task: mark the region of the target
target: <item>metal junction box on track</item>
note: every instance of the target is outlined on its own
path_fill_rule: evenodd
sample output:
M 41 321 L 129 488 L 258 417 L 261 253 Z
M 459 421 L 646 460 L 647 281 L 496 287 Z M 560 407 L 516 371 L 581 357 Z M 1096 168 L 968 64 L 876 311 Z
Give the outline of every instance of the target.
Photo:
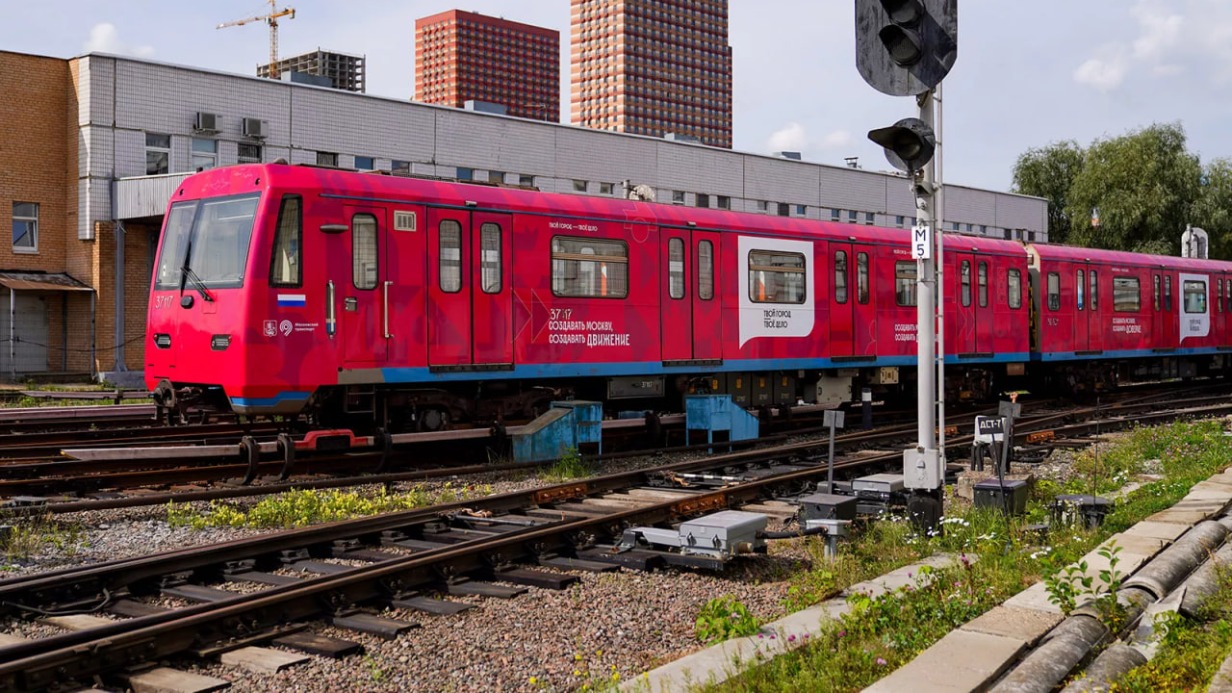
M 759 533 L 765 530 L 768 522 L 767 516 L 757 513 L 738 511 L 723 511 L 681 523 L 679 531 L 681 549 L 687 553 L 703 554 L 721 558 L 729 558 L 738 554 L 766 550 L 765 540 L 759 537 Z
M 855 520 L 857 513 L 857 505 L 858 501 L 857 497 L 820 493 L 802 497 L 799 502 L 802 508 L 801 518 L 806 521 L 813 520 Z

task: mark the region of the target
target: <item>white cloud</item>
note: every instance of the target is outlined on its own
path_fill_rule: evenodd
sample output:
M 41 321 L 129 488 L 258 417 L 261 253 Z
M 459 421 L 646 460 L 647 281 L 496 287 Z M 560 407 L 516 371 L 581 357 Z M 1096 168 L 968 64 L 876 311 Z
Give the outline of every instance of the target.
M 1073 74 L 1073 78 L 1077 83 L 1086 85 L 1105 92 L 1110 91 L 1120 86 L 1124 81 L 1128 68 L 1126 60 L 1122 56 L 1112 55 L 1105 58 L 1091 58 L 1078 67 Z
M 769 139 L 769 148 L 773 151 L 800 151 L 806 148 L 808 143 L 807 133 L 801 124 L 792 122 L 772 134 Z
M 120 39 L 117 28 L 113 24 L 104 22 L 97 24 L 91 28 L 89 38 L 83 46 L 83 52 L 99 52 L 123 55 L 130 55 L 140 57 L 151 57 L 155 52 L 152 46 L 136 46 L 127 44 Z
M 1133 42 L 1133 53 L 1136 58 L 1147 61 L 1155 61 L 1161 59 L 1178 44 L 1185 18 L 1178 14 L 1171 14 L 1162 8 L 1156 7 L 1148 0 L 1143 0 L 1131 10 L 1131 14 L 1138 22 L 1141 32 L 1140 36 Z
M 844 147 L 850 144 L 852 140 L 850 133 L 843 130 L 833 131 L 819 138 L 810 137 L 804 126 L 796 122 L 792 122 L 773 133 L 768 140 L 768 148 L 772 151 L 797 151 L 802 152 L 814 149 L 831 149 Z

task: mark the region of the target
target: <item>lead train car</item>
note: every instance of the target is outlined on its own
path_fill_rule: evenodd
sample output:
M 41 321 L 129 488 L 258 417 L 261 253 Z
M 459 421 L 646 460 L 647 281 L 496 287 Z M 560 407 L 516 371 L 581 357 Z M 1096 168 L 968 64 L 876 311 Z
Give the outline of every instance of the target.
M 559 395 L 604 399 L 614 410 L 670 400 L 689 390 L 730 392 L 741 405 L 851 400 L 853 385 L 908 388 L 916 357 L 915 262 L 909 257 L 907 231 L 648 203 L 273 164 L 226 167 L 188 177 L 173 195 L 166 218 L 150 296 L 146 376 L 157 402 L 170 410 L 201 404 L 253 415 L 306 415 L 323 424 L 365 416 L 398 430 L 439 428 L 451 420 L 487 421 L 534 415 Z M 1020 373 L 1028 360 L 1027 253 L 1020 243 L 952 236 L 946 251 L 946 343 L 955 383 L 981 394 L 1000 376 Z

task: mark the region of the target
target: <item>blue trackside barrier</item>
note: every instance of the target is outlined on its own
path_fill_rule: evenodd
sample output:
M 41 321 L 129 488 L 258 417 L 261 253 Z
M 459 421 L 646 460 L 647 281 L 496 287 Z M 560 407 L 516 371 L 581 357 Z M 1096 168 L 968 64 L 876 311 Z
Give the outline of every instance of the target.
M 582 443 L 598 443 L 600 455 L 602 451 L 601 441 L 603 412 L 601 403 L 586 401 L 553 402 L 550 409 L 511 437 L 515 462 L 538 462 L 558 459 L 568 450 L 575 449 Z
M 734 403 L 730 394 L 700 394 L 685 396 L 686 422 L 686 431 L 703 430 L 707 433 L 707 443 L 713 443 L 714 432 L 727 432 L 729 441 L 751 440 L 759 437 L 759 422 L 757 418 Z

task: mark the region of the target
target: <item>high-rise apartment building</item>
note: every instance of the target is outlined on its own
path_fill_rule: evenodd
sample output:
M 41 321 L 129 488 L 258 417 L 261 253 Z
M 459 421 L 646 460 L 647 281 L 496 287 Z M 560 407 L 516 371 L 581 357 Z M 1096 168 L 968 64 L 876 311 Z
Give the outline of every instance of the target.
M 332 88 L 361 93 L 365 93 L 365 57 L 324 50 L 319 48 L 315 51 L 279 60 L 278 65 L 279 74 L 292 81 L 301 81 L 295 77 L 293 73 L 306 74 L 321 78 L 323 84 L 327 81 Z M 262 64 L 257 67 L 257 77 L 269 77 L 269 64 Z
M 505 107 L 509 115 L 555 122 L 560 120 L 559 74 L 560 66 L 560 48 L 559 31 L 458 10 L 451 10 L 416 20 L 415 97 L 417 101 L 461 107 L 468 101 L 495 103 Z
M 728 37 L 728 0 L 571 0 L 571 120 L 573 125 L 660 137 L 695 138 L 708 145 L 730 148 L 732 144 L 732 60 Z

